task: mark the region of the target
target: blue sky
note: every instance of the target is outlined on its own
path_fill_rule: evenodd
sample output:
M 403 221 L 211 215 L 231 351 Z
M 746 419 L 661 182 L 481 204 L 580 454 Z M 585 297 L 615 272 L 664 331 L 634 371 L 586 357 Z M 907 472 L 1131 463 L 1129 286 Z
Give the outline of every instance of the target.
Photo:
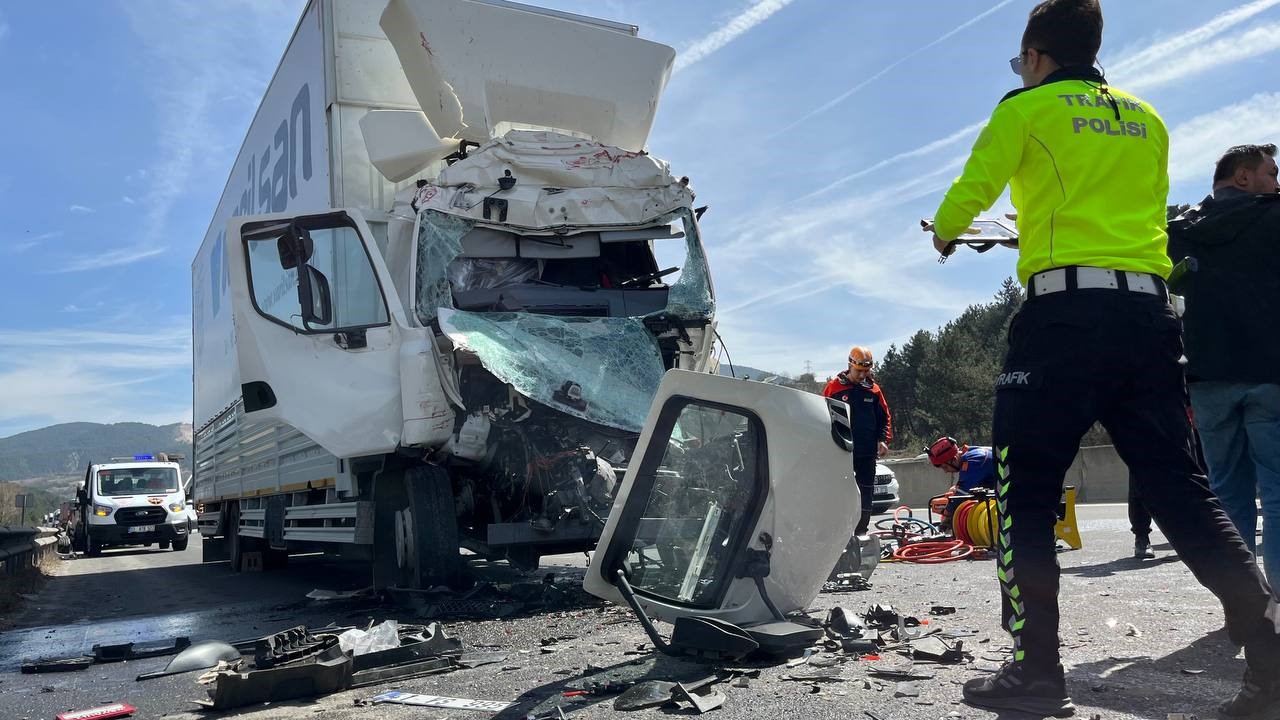
M 737 363 L 797 374 L 809 361 L 820 376 L 838 369 L 850 344 L 868 344 L 879 353 L 921 328 L 937 328 L 972 303 L 988 299 L 1014 267 L 1014 253 L 962 254 L 940 266 L 917 220 L 931 214 L 996 100 L 1019 83 L 1006 62 L 1015 53 L 1031 0 L 922 0 L 888 3 L 787 0 L 679 2 L 672 0 L 542 0 L 543 5 L 638 24 L 642 36 L 672 45 L 680 54 L 648 146 L 692 179 L 700 202 L 712 206 L 702 223 L 719 300 L 721 333 Z M 190 267 L 241 141 L 304 3 L 245 0 L 202 2 L 132 0 L 96 3 L 9 3 L 0 5 L 0 54 L 6 111 L 0 115 L 0 402 L 0 436 L 62 421 L 190 421 Z M 1230 144 L 1280 138 L 1280 91 L 1272 79 L 1280 40 L 1280 0 L 1229 3 L 1194 0 L 1109 0 L 1102 59 L 1111 82 L 1153 102 L 1172 131 L 1171 200 L 1191 202 L 1205 195 L 1214 158 Z

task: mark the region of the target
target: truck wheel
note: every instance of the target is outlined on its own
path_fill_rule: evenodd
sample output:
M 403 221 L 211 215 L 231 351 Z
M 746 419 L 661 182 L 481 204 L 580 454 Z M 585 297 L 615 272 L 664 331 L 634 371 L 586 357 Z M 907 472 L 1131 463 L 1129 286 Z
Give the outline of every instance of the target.
M 468 580 L 468 573 L 460 555 L 460 545 L 452 483 L 447 471 L 437 466 L 427 465 L 410 469 L 404 473 L 405 490 L 408 497 L 408 505 L 403 526 L 407 531 L 405 540 L 408 551 L 403 569 L 411 587 L 423 589 L 439 584 L 455 588 L 465 587 Z
M 183 537 L 172 541 L 172 550 L 179 552 L 185 551 L 188 548 L 189 538 L 184 536 Z M 168 546 L 171 543 L 165 542 L 160 544 L 162 549 Z
M 102 551 L 102 546 L 93 538 L 92 533 L 86 531 L 86 553 L 88 556 L 95 557 L 100 556 Z
M 71 537 L 71 547 L 73 552 L 83 553 L 86 552 L 87 548 L 85 537 L 83 529 L 78 528 L 73 531 Z

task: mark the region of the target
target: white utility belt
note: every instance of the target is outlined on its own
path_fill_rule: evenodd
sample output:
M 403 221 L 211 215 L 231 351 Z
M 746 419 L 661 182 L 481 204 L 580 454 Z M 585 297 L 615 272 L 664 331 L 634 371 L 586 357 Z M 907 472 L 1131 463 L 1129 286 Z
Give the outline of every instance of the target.
M 1035 297 L 1069 290 L 1084 289 L 1107 289 L 1143 293 L 1159 296 L 1167 301 L 1169 296 L 1165 283 L 1160 277 L 1151 274 L 1085 266 L 1071 266 L 1044 271 L 1033 275 L 1028 283 L 1028 297 Z

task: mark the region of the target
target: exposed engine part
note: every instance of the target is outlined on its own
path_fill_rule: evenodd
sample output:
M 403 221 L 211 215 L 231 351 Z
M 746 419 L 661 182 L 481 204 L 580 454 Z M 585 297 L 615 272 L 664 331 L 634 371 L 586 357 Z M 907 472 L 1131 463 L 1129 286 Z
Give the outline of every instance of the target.
M 590 423 L 527 400 L 480 367 L 468 367 L 462 374 L 461 388 L 467 407 L 480 409 L 460 421 L 456 434 L 444 450 L 451 453 L 460 525 L 478 530 L 490 523 L 528 522 L 535 529 L 551 530 L 564 520 L 604 526 L 620 477 L 615 467 L 627 463 L 638 436 Z
M 468 415 L 462 425 L 445 446 L 444 451 L 458 458 L 474 461 L 479 461 L 485 457 L 488 447 L 488 439 L 491 428 L 490 419 L 480 412 L 473 412 Z

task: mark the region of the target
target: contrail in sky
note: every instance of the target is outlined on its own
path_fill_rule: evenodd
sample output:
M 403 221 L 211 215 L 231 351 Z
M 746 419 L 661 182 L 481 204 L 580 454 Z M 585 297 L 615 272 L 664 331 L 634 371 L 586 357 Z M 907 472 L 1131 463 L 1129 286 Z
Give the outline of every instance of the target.
M 758 0 L 756 3 L 721 27 L 708 35 L 698 40 L 678 55 L 674 63 L 673 74 L 698 62 L 731 42 L 791 3 L 794 0 Z
M 944 34 L 927 44 L 913 51 L 885 67 L 838 96 L 801 117 L 770 136 L 772 138 L 784 134 L 810 119 L 831 109 L 869 84 L 883 76 L 897 67 L 927 50 L 941 43 L 1003 8 L 1015 0 L 1003 0 L 994 6 Z

